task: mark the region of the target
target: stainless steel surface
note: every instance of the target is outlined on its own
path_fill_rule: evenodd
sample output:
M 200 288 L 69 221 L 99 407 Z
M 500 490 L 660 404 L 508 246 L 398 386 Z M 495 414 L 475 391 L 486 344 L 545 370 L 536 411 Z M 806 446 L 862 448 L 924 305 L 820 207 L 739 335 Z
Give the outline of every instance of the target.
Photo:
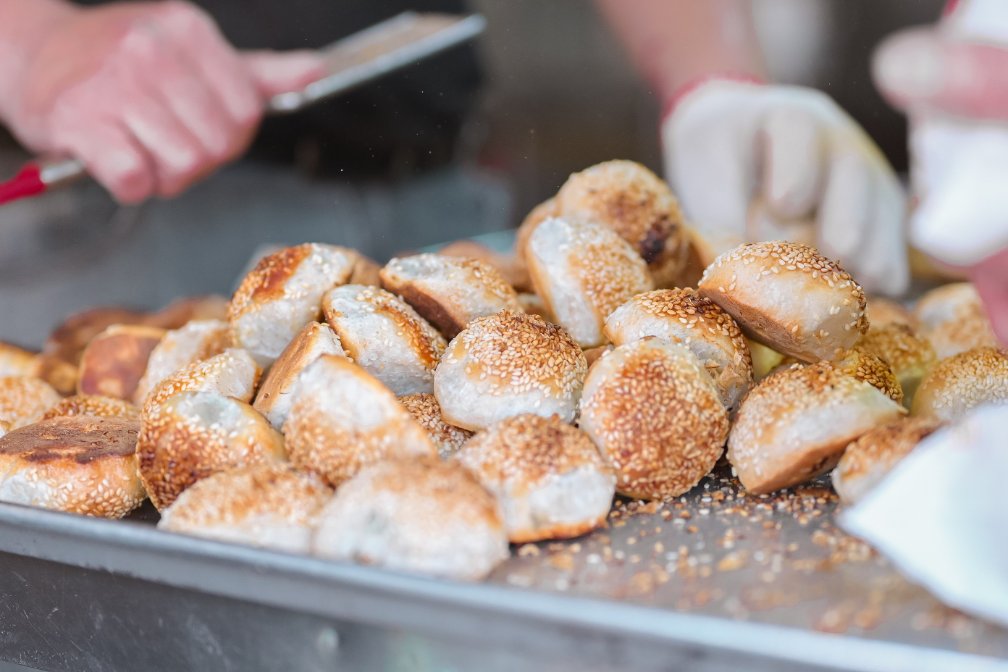
M 293 113 L 319 101 L 348 91 L 356 87 L 472 39 L 484 31 L 486 23 L 481 15 L 458 16 L 430 13 L 404 12 L 396 16 L 334 43 L 320 51 L 326 65 L 326 75 L 299 91 L 284 93 L 273 97 L 267 104 L 266 112 L 272 114 Z M 86 176 L 86 167 L 78 159 L 50 157 L 37 160 L 42 182 L 52 188 L 75 182 Z
M 299 92 L 284 93 L 274 97 L 267 107 L 272 113 L 293 112 L 322 99 L 338 94 L 467 41 L 482 33 L 487 22 L 479 14 L 464 17 L 428 13 L 405 12 L 337 42 L 323 50 L 328 74 Z

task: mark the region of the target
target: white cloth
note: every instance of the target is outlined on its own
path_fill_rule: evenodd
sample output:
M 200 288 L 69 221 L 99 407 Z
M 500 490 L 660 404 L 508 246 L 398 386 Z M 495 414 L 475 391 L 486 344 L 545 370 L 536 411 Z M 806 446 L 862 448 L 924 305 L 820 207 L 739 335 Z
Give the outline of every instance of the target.
M 788 237 L 817 245 L 825 255 L 836 258 L 871 292 L 901 294 L 909 284 L 904 229 L 906 197 L 896 177 L 881 152 L 858 125 L 825 94 L 805 88 L 714 79 L 699 85 L 685 94 L 662 124 L 666 173 L 689 218 L 718 252 L 745 241 Z
M 869 542 L 891 560 L 907 576 L 925 587 L 941 600 L 958 609 L 1008 626 L 1008 506 L 1003 499 L 1008 473 L 1008 406 L 990 406 L 976 409 L 960 421 L 929 436 L 857 505 L 841 514 L 840 525 L 849 532 Z

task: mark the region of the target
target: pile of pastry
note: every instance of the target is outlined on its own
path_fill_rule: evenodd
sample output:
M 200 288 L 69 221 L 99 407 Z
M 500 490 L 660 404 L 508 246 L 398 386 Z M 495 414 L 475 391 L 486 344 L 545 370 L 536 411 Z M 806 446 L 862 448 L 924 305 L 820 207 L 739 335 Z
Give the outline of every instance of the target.
M 807 481 L 830 470 L 841 498 L 855 501 L 931 431 L 977 404 L 1008 400 L 1008 355 L 997 347 L 974 290 L 967 284 L 945 286 L 925 296 L 912 311 L 883 299 L 869 301 L 850 274 L 809 246 L 785 242 L 743 244 L 710 260 L 704 242 L 686 226 L 667 184 L 636 163 L 612 160 L 571 176 L 555 197 L 535 209 L 521 226 L 512 259 L 466 244 L 440 253 L 402 256 L 381 267 L 352 250 L 314 242 L 278 250 L 257 262 L 227 304 L 192 300 L 156 316 L 104 310 L 78 315 L 55 332 L 41 355 L 0 347 L 0 500 L 99 516 L 122 517 L 150 497 L 166 530 L 444 576 L 478 579 L 508 556 L 508 543 L 573 537 L 604 524 L 615 494 L 644 499 L 676 498 L 696 485 L 725 453 L 745 490 L 761 494 Z

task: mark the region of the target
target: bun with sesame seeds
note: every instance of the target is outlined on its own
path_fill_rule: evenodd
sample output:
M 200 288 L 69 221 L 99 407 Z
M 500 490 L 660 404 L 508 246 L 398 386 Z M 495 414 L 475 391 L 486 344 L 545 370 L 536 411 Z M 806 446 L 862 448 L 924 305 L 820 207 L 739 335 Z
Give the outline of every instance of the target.
M 252 356 L 244 349 L 230 348 L 220 354 L 195 362 L 171 375 L 161 382 L 147 398 L 142 408 L 143 414 L 177 393 L 195 391 L 214 391 L 226 397 L 231 397 L 243 402 L 251 401 L 262 372 Z
M 903 392 L 903 404 L 909 408 L 920 382 L 937 360 L 934 350 L 929 341 L 917 335 L 911 327 L 905 324 L 893 323 L 877 326 L 873 323 L 857 345 L 858 349 L 876 355 L 889 365 L 897 379 Z
M 142 405 L 154 388 L 166 378 L 189 365 L 218 354 L 230 345 L 231 336 L 228 324 L 221 320 L 194 320 L 177 329 L 168 331 L 153 348 L 146 363 L 146 369 L 137 384 L 132 399 L 135 404 Z
M 74 393 L 77 385 L 78 367 L 48 354 L 38 354 L 4 342 L 0 342 L 0 377 L 19 376 L 28 376 L 40 378 L 48 383 L 60 393 L 68 395 Z
M 892 300 L 882 297 L 872 296 L 867 298 L 865 314 L 871 328 L 898 325 L 903 325 L 917 330 L 918 322 L 912 311 L 903 305 Z
M 289 412 L 292 401 L 294 385 L 303 370 L 323 355 L 345 355 L 338 336 L 328 324 L 310 321 L 291 342 L 270 368 L 258 390 L 253 407 L 267 418 L 273 427 L 280 430 Z
M 104 418 L 87 416 L 48 419 L 10 432 L 0 438 L 0 501 L 15 503 L 98 517 L 121 518 L 140 505 L 147 495 L 138 475 L 134 455 L 139 427 L 138 421 L 121 418 Z
M 434 456 L 386 461 L 369 466 L 339 488 L 335 496 L 323 509 L 313 543 L 314 554 L 325 557 L 379 566 L 394 570 L 467 580 L 480 580 L 509 555 L 507 537 L 498 504 L 469 471 L 455 461 L 441 461 Z
M 465 444 L 456 456 L 497 499 L 502 508 L 509 539 L 513 544 L 578 536 L 604 524 L 615 493 L 616 477 L 586 433 L 554 417 L 546 418 L 529 413 L 504 420 L 477 434 Z
M 591 347 L 604 344 L 603 324 L 607 316 L 616 308 L 634 295 L 652 289 L 652 282 L 646 265 L 629 244 L 608 227 L 597 222 L 550 218 L 539 224 L 529 238 L 526 251 L 526 262 L 537 293 L 541 296 L 549 311 L 582 347 Z
M 425 430 L 436 447 L 441 458 L 446 459 L 457 452 L 462 446 L 473 434 L 472 432 L 450 424 L 445 421 L 436 398 L 433 394 L 424 393 L 404 396 L 398 399 L 401 404 Z
M 991 347 L 980 347 L 960 353 L 937 363 L 922 380 L 913 401 L 912 415 L 936 418 L 942 421 L 951 421 L 960 417 L 972 408 L 985 404 L 1008 404 L 1008 350 Z
M 517 291 L 531 291 L 531 285 L 526 268 L 514 254 L 502 254 L 497 252 L 485 245 L 475 241 L 463 239 L 456 241 L 438 249 L 436 253 L 440 256 L 457 257 L 476 260 L 492 267 L 508 285 Z
M 433 384 L 433 372 L 446 345 L 445 339 L 405 301 L 381 288 L 356 285 L 345 285 L 333 289 L 324 296 L 322 301 L 325 318 L 338 337 L 347 356 L 390 389 L 396 395 L 431 392 Z
M 94 338 L 83 351 L 80 362 L 77 389 L 78 394 L 100 395 L 127 400 L 133 399 L 139 382 L 147 368 L 149 359 L 153 351 L 167 332 L 161 328 L 139 325 L 112 325 Z
M 136 421 L 140 421 L 140 409 L 126 401 L 120 399 L 95 395 L 75 395 L 61 400 L 44 413 L 41 419 L 45 420 L 60 417 L 84 416 L 103 417 L 116 417 Z
M 712 380 L 693 354 L 684 346 L 649 337 L 619 346 L 595 362 L 587 377 L 581 404 L 580 426 L 592 439 L 617 473 L 617 492 L 630 497 L 649 499 L 667 499 L 685 493 L 710 472 L 722 452 L 729 429 L 728 415 Z
M 475 259 L 434 254 L 421 254 L 393 259 L 381 270 L 382 286 L 403 299 L 447 338 L 451 339 L 475 318 L 493 314 L 505 309 L 520 310 L 520 305 L 515 291 L 492 265 Z
M 796 243 L 771 241 L 744 244 L 719 256 L 706 270 L 699 284 L 699 294 L 712 300 L 733 316 L 746 335 L 780 352 L 807 362 L 833 358 L 843 351 L 852 347 L 869 326 L 864 315 L 866 300 L 862 288 L 836 262 L 829 260 L 812 247 Z
M 325 354 L 304 370 L 294 388 L 292 404 L 283 428 L 291 461 L 297 466 L 317 472 L 332 486 L 337 487 L 367 465 L 397 456 L 437 455 L 435 447 L 425 431 L 384 385 L 346 357 Z
M 159 511 L 169 507 L 183 491 L 194 483 L 215 473 L 238 467 L 264 462 L 285 460 L 283 437 L 257 412 L 248 404 L 213 391 L 192 391 L 175 394 L 144 413 L 137 448 L 137 461 L 142 479 L 152 502 Z
M 159 529 L 229 542 L 239 543 L 298 553 L 308 553 L 320 511 L 332 496 L 333 490 L 316 474 L 299 470 L 286 463 L 269 462 L 220 472 L 199 481 L 183 492 L 162 514 L 158 525 Z
M 852 350 L 846 351 L 836 358 L 832 363 L 837 370 L 869 384 L 882 392 L 891 399 L 902 404 L 904 400 L 904 394 L 899 382 L 890 365 L 878 356 L 856 345 Z
M 527 255 L 528 242 L 532 233 L 538 225 L 547 219 L 560 216 L 555 198 L 550 198 L 534 207 L 528 214 L 517 229 L 515 237 L 515 253 L 518 259 L 523 262 Z
M 978 293 L 971 283 L 963 282 L 941 286 L 924 294 L 916 304 L 914 314 L 920 325 L 921 335 L 931 343 L 939 361 L 974 348 L 999 346 Z
M 894 467 L 901 460 L 915 448 L 918 443 L 940 427 L 940 422 L 935 419 L 903 417 L 893 422 L 872 429 L 847 446 L 837 466 L 832 472 L 831 477 L 834 488 L 844 503 L 854 504 L 878 484 Z
M 0 420 L 9 424 L 12 430 L 38 421 L 47 410 L 59 402 L 62 398 L 55 389 L 41 379 L 27 376 L 0 377 Z
M 783 369 L 767 377 L 751 390 L 741 405 L 728 439 L 728 458 L 745 489 L 754 493 L 766 493 L 810 480 L 834 467 L 849 443 L 878 425 L 895 420 L 905 413 L 903 407 L 871 384 L 844 372 L 834 363 L 824 361 L 813 364 Z
M 612 160 L 597 164 L 570 176 L 555 197 L 557 216 L 574 220 L 592 221 L 604 224 L 624 239 L 647 264 L 656 286 L 669 287 L 684 284 L 681 276 L 687 264 L 691 241 L 687 233 L 679 206 L 667 183 L 641 164 L 625 160 Z
M 494 315 L 478 318 L 452 340 L 439 363 L 434 376 L 434 392 L 447 422 L 465 429 L 477 430 L 514 415 L 532 413 L 546 417 L 556 414 L 566 423 L 574 420 L 587 366 L 582 350 L 562 327 L 548 323 L 540 317 L 513 311 L 503 311 Z
M 697 358 L 713 379 L 726 408 L 733 411 L 753 382 L 753 364 L 747 342 L 733 318 L 712 301 L 699 295 L 694 289 L 658 289 L 635 296 L 611 313 L 605 323 L 605 335 L 617 346 L 649 336 L 686 346 Z
M 336 246 L 317 243 L 306 244 L 285 248 L 264 257 L 242 281 L 229 304 L 228 318 L 234 344 L 248 350 L 261 366 L 269 366 L 306 324 L 320 318 L 322 296 L 333 287 L 348 282 L 360 257 L 355 252 Z

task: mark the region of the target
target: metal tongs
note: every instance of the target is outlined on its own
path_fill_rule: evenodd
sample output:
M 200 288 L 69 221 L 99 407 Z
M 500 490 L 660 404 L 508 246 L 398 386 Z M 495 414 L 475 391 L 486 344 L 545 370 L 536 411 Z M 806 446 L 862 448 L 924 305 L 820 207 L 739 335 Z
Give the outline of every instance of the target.
M 321 100 L 346 92 L 362 84 L 441 52 L 476 37 L 485 29 L 486 21 L 481 15 L 460 16 L 431 13 L 404 12 L 398 15 L 338 41 L 321 50 L 327 74 L 302 90 L 280 94 L 272 98 L 266 105 L 266 113 L 270 115 L 292 113 Z M 0 205 L 23 198 L 35 196 L 78 180 L 88 175 L 81 161 L 70 158 L 41 158 L 24 165 L 13 179 L 0 183 Z

